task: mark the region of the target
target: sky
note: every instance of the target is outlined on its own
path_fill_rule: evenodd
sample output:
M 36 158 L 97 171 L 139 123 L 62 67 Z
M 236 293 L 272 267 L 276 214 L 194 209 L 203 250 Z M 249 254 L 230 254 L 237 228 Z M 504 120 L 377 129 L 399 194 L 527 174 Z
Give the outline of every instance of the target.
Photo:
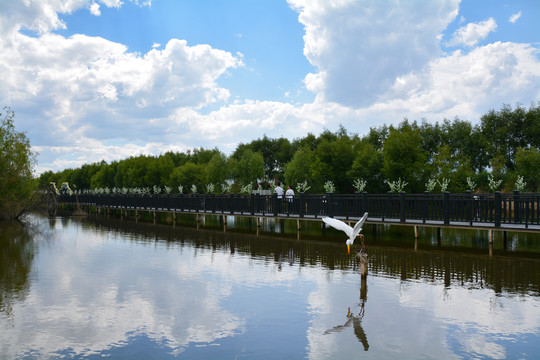
M 37 156 L 36 174 L 78 167 L 95 162 L 119 160 L 138 155 L 159 155 L 168 151 L 183 152 L 197 148 L 218 149 L 228 155 L 240 144 L 264 137 L 296 139 L 328 130 L 334 132 L 342 126 L 351 134 L 366 135 L 372 127 L 396 125 L 406 119 L 433 123 L 457 118 L 477 124 L 488 111 L 501 109 L 503 105 L 531 107 L 540 100 L 540 0 L 527 0 L 139 0 L 0 0 L 0 107 L 9 106 L 15 113 L 15 127 L 26 133 Z

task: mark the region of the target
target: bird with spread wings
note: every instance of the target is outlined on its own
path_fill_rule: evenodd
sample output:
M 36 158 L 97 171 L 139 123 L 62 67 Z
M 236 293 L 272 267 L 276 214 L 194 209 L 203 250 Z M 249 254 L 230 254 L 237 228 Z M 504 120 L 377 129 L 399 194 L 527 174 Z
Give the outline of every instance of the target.
M 367 219 L 368 213 L 366 212 L 360 220 L 355 224 L 354 228 L 350 226 L 346 223 L 340 220 L 334 218 L 326 217 L 322 218 L 322 221 L 336 229 L 340 230 L 345 232 L 349 237 L 346 242 L 348 253 L 350 253 L 350 246 L 353 245 L 355 239 L 360 233 L 363 225 Z M 362 247 L 364 250 L 363 238 L 362 234 L 361 236 L 362 243 Z

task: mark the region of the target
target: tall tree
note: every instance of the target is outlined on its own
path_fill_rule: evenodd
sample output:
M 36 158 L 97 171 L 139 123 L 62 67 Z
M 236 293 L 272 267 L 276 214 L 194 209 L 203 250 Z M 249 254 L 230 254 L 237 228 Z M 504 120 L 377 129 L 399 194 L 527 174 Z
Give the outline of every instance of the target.
M 420 192 L 424 191 L 424 187 L 426 175 L 426 156 L 422 151 L 420 134 L 418 130 L 413 130 L 411 126 L 406 123 L 402 123 L 398 129 L 391 127 L 387 138 L 384 145 L 384 150 L 383 173 L 387 181 L 394 181 L 401 179 L 409 184 L 406 189 L 407 192 Z
M 526 183 L 527 183 L 526 188 L 530 191 L 540 191 L 540 152 L 534 147 L 533 147 L 529 149 L 518 148 L 516 155 L 516 167 L 517 175 L 521 175 Z
M 350 170 L 347 174 L 351 182 L 357 179 L 364 179 L 367 183 L 365 191 L 373 193 L 382 193 L 388 191 L 388 189 L 384 184 L 384 179 L 382 174 L 383 162 L 383 152 L 376 149 L 372 143 L 368 141 L 361 141 L 356 148 L 354 160 Z
M 36 155 L 31 149 L 30 142 L 25 133 L 15 130 L 14 121 L 15 113 L 9 108 L 5 107 L 0 115 L 0 214 L 0 218 L 15 218 L 20 216 L 26 210 L 27 210 L 34 193 L 35 183 L 32 177 L 32 172 L 36 162 Z
M 315 157 L 313 152 L 310 147 L 306 146 L 297 150 L 290 162 L 285 165 L 285 170 L 284 174 L 286 183 L 294 188 L 295 188 L 297 184 L 306 181 L 313 191 L 317 188 L 319 184 L 316 184 L 311 173 L 311 169 L 310 167 L 313 162 Z
M 264 160 L 262 155 L 258 152 L 254 152 L 250 150 L 246 150 L 241 156 L 239 160 L 236 163 L 235 169 L 233 170 L 234 174 L 234 178 L 238 183 L 242 185 L 246 185 L 250 183 L 255 183 L 258 179 L 262 179 L 264 175 Z
M 205 174 L 206 183 L 219 185 L 224 184 L 229 177 L 231 172 L 227 164 L 228 159 L 226 155 L 222 153 L 217 153 L 212 156 L 206 167 Z

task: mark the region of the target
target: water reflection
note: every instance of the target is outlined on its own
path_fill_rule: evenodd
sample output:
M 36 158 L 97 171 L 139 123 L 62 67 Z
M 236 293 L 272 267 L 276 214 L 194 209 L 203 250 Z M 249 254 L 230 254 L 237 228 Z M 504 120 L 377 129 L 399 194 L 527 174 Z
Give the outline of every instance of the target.
M 491 288 L 497 293 L 504 291 L 512 293 L 540 295 L 540 253 L 497 254 L 491 257 L 482 249 L 460 248 L 459 252 L 451 249 L 434 246 L 429 249 L 425 246 L 415 251 L 410 240 L 411 247 L 403 249 L 403 240 L 392 242 L 390 237 L 384 241 L 370 239 L 366 241 L 369 252 L 369 273 L 396 277 L 404 280 L 442 283 L 446 286 L 465 286 L 469 288 Z M 225 232 L 212 230 L 165 226 L 139 223 L 112 218 L 97 217 L 85 220 L 84 227 L 115 234 L 130 233 L 133 240 L 147 241 L 148 238 L 163 238 L 169 243 L 191 244 L 198 248 L 208 248 L 213 250 L 244 254 L 274 262 L 281 268 L 284 262 L 290 265 L 297 263 L 301 266 L 322 266 L 331 270 L 359 270 L 361 257 L 348 255 L 343 244 L 342 236 L 338 236 L 336 240 L 312 236 L 300 240 L 273 236 L 267 233 L 259 235 L 247 232 Z
M 0 222 L 0 312 L 5 312 L 8 316 L 12 316 L 12 308 L 14 303 L 25 299 L 29 290 L 30 273 L 32 266 L 36 250 L 31 232 L 36 229 L 30 229 L 30 225 L 25 225 L 19 222 Z
M 363 346 L 364 351 L 368 351 L 369 347 L 367 336 L 363 328 L 361 323 L 363 318 L 365 314 L 365 309 L 367 298 L 367 281 L 366 277 L 361 277 L 360 303 L 357 304 L 358 309 L 353 309 L 352 313 L 350 306 L 347 310 L 347 319 L 344 324 L 335 326 L 331 329 L 326 330 L 323 334 L 324 335 L 330 334 L 334 332 L 339 332 L 352 325 L 354 333 Z
M 314 237 L 286 238 L 264 234 L 224 232 L 218 228 L 210 230 L 166 225 L 157 225 L 97 217 L 85 219 L 60 218 L 40 221 L 51 229 L 52 236 L 43 236 L 27 230 L 24 242 L 9 237 L 0 241 L 2 305 L 0 309 L 0 358 L 185 358 L 303 358 L 318 359 L 345 358 L 360 354 L 367 359 L 395 358 L 406 353 L 411 358 L 531 357 L 540 351 L 540 262 L 536 257 L 502 256 L 489 257 L 485 252 L 455 252 L 437 248 L 421 250 L 369 243 L 369 277 L 361 277 L 359 258 L 348 256 L 341 237 L 335 242 Z M 20 275 L 8 273 L 18 263 L 22 263 Z

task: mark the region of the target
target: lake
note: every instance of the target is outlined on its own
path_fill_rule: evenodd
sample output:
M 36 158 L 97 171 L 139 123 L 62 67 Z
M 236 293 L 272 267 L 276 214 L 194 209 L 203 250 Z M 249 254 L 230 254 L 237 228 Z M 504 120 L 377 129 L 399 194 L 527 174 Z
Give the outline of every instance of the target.
M 535 359 L 540 355 L 540 238 L 538 234 L 508 233 L 504 250 L 502 233 L 496 234 L 493 256 L 488 255 L 487 231 L 443 230 L 439 239 L 434 229 L 422 229 L 416 245 L 410 228 L 366 225 L 364 231 L 369 262 L 368 277 L 360 275 L 357 243 L 347 255 L 344 234 L 329 228 L 323 237 L 319 222 L 306 223 L 298 235 L 294 223 L 265 220 L 259 229 L 246 219 L 229 219 L 226 232 L 216 216 L 204 218 L 197 230 L 194 216 L 180 217 L 176 226 L 100 216 L 83 218 L 30 215 L 23 223 L 2 223 L 0 229 L 0 359 L 7 359 L 224 359 L 471 359 Z

